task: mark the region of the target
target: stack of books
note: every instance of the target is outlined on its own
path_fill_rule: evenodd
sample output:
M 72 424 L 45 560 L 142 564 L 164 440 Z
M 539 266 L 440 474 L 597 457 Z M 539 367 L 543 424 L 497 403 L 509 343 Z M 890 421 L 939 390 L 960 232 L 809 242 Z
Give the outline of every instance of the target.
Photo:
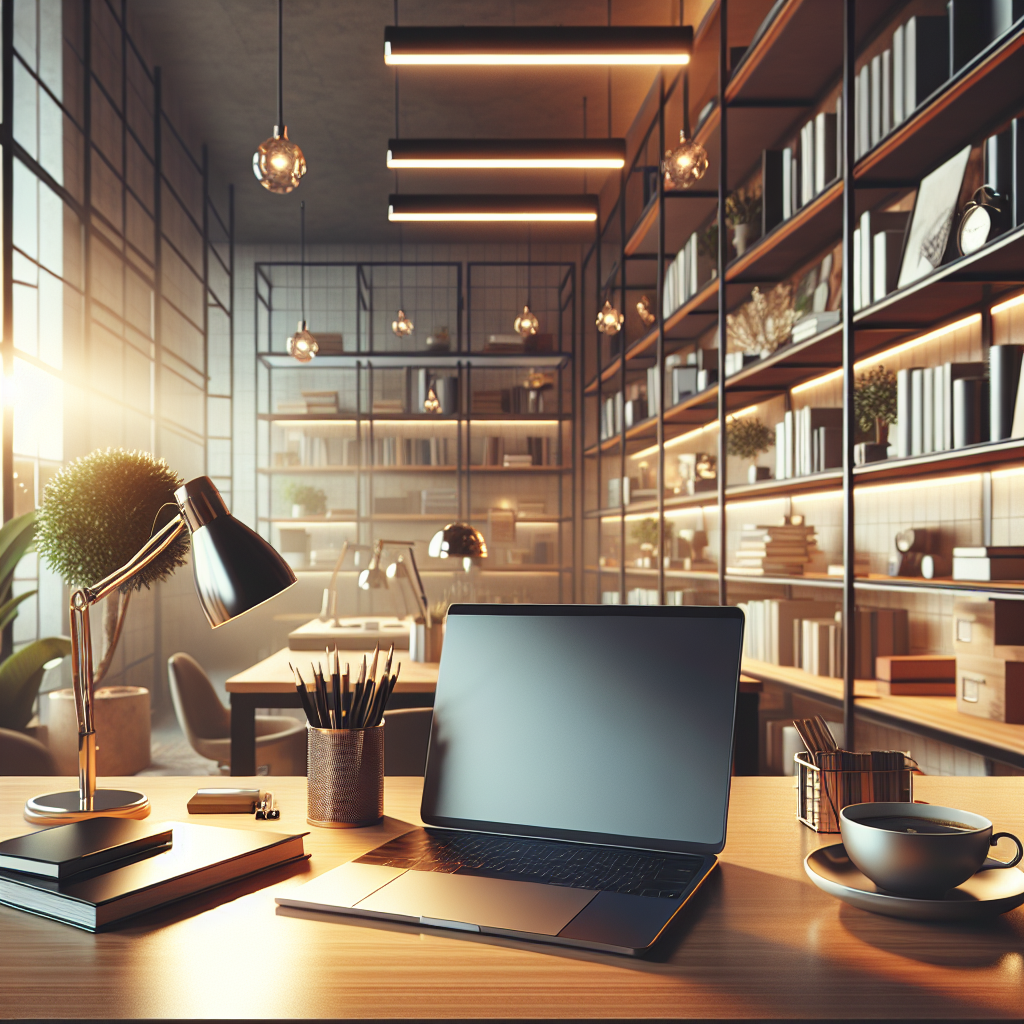
M 791 339 L 793 343 L 798 343 L 813 337 L 838 324 L 841 318 L 841 310 L 831 310 L 811 313 L 801 318 L 792 328 Z
M 876 658 L 876 673 L 878 694 L 884 696 L 955 696 L 956 657 L 941 655 L 889 655 Z
M 803 525 L 785 524 L 772 526 L 745 525 L 742 530 L 736 562 L 730 571 L 745 575 L 802 575 L 816 550 L 815 527 Z
M 507 468 L 513 468 L 528 467 L 534 464 L 532 454 L 505 454 L 503 458 L 503 466 Z
M 999 581 L 1024 579 L 1024 546 L 995 547 L 991 546 L 979 546 L 977 547 L 954 547 L 953 552 L 953 579 L 968 581 Z
M 308 415 L 336 415 L 339 411 L 338 391 L 303 391 L 302 395 L 305 405 L 305 410 Z

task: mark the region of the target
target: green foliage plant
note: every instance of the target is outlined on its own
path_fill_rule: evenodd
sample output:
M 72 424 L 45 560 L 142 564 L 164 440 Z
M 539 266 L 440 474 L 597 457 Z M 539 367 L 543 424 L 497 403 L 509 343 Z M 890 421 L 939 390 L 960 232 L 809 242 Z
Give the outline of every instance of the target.
M 766 452 L 775 445 L 775 432 L 759 420 L 749 417 L 731 421 L 727 424 L 726 449 L 728 454 L 747 459 L 754 459 L 760 454 Z
M 762 193 L 759 186 L 755 186 L 749 189 L 741 187 L 727 196 L 725 200 L 725 217 L 728 223 L 734 227 L 741 224 L 753 223 L 760 218 L 762 209 Z
M 325 515 L 327 508 L 327 496 L 325 492 L 312 486 L 290 482 L 284 486 L 284 495 L 286 502 L 292 505 L 299 505 L 304 507 L 307 515 Z
M 156 532 L 178 513 L 173 491 L 184 482 L 163 460 L 141 451 L 108 448 L 99 449 L 66 465 L 47 485 L 38 514 L 37 545 L 43 560 L 72 588 L 94 585 L 125 565 Z M 105 676 L 116 648 L 131 594 L 171 576 L 187 560 L 189 541 L 184 533 L 150 564 L 138 572 L 121 588 L 116 601 L 109 599 L 104 610 L 105 650 L 94 674 L 94 686 Z
M 854 407 L 857 424 L 862 432 L 874 434 L 878 424 L 894 424 L 897 419 L 897 375 L 880 364 L 856 378 L 855 386 Z
M 630 529 L 631 539 L 641 547 L 648 546 L 653 550 L 657 549 L 659 537 L 657 521 L 651 517 L 633 523 Z
M 0 663 L 0 728 L 23 730 L 30 720 L 46 664 L 70 653 L 70 641 L 63 637 L 48 637 L 31 642 Z M 14 620 L 22 603 L 36 594 L 34 589 L 11 598 L 15 569 L 22 558 L 33 550 L 36 527 L 36 512 L 32 511 L 11 520 L 0 528 L 0 629 L 4 628 Z

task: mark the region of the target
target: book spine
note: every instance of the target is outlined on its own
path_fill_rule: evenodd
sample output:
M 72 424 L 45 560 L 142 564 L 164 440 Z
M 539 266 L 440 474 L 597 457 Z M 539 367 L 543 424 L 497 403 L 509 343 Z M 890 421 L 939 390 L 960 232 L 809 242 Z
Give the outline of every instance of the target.
M 960 378 L 953 381 L 953 419 L 954 429 L 953 448 L 959 448 L 982 442 L 986 439 L 983 435 L 987 432 L 987 418 L 984 414 L 984 402 L 987 381 L 983 378 Z
M 870 66 L 870 141 L 872 148 L 878 144 L 882 136 L 882 69 L 881 54 L 877 54 L 871 59 Z
M 922 453 L 933 453 L 936 449 L 934 438 L 934 367 L 927 367 L 922 370 Z
M 903 122 L 906 116 L 905 109 L 905 26 L 901 25 L 894 30 L 892 45 L 892 64 L 893 86 L 892 90 L 893 112 L 893 125 L 897 126 Z
M 793 153 L 791 146 L 782 150 L 781 165 L 781 172 L 782 184 L 781 188 L 782 208 L 781 215 L 783 220 L 789 219 L 794 213 Z
M 775 424 L 776 443 L 775 446 L 775 475 L 777 479 L 786 479 L 785 456 L 785 422 L 781 420 Z
M 910 368 L 902 368 L 897 373 L 897 457 L 908 457 L 911 452 L 911 440 L 912 396 L 910 382 Z
M 853 236 L 853 311 L 858 312 L 862 308 L 861 295 L 862 290 L 861 273 L 861 248 L 862 244 L 860 227 L 854 229 Z
M 786 217 L 784 211 L 786 204 L 784 199 L 785 183 L 784 166 L 785 150 L 763 150 L 762 155 L 762 235 L 766 235 Z
M 923 451 L 923 374 L 922 368 L 913 368 L 911 372 L 911 439 L 910 455 L 920 455 Z
M 881 134 L 883 138 L 888 135 L 893 125 L 892 88 L 893 83 L 892 54 L 892 48 L 886 48 L 881 55 Z
M 861 157 L 871 149 L 870 129 L 871 107 L 871 95 L 870 64 L 865 64 L 858 77 L 860 82 L 859 108 L 860 112 L 857 119 L 859 144 Z
M 1006 345 L 993 345 L 989 351 L 989 386 L 990 402 L 989 439 L 993 441 L 1009 438 L 1012 434 L 1015 404 L 1021 375 L 1021 366 L 1024 346 L 1008 344 Z
M 861 267 L 860 271 L 861 293 L 861 309 L 870 305 L 872 301 L 871 294 L 872 281 L 871 264 L 871 255 L 872 221 L 870 211 L 865 211 L 860 217 L 860 255 Z

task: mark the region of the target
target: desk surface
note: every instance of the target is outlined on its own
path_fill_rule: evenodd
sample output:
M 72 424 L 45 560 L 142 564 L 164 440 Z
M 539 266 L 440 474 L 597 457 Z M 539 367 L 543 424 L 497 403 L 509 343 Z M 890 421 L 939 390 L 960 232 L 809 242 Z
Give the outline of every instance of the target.
M 649 959 L 642 960 L 374 922 L 275 907 L 274 894 L 359 855 L 403 830 L 395 819 L 416 823 L 421 779 L 389 778 L 386 782 L 386 819 L 380 826 L 358 830 L 311 829 L 305 843 L 311 862 L 286 867 L 158 911 L 114 932 L 94 935 L 0 906 L 0 1017 L 436 1017 L 963 1018 L 1020 1017 L 1024 990 L 1024 907 L 979 928 L 922 924 L 879 917 L 841 904 L 813 887 L 803 873 L 802 856 L 835 837 L 818 837 L 795 821 L 793 782 L 787 778 L 735 778 L 726 848 L 717 869 Z M 975 810 L 991 818 L 999 829 L 1024 832 L 1024 780 L 1017 778 L 920 778 L 917 798 Z M 243 827 L 305 832 L 305 779 L 273 779 L 283 818 L 267 827 L 241 815 L 204 816 L 194 820 Z M 20 816 L 25 797 L 53 787 L 54 779 L 0 778 L 0 839 L 31 830 Z M 184 802 L 205 779 L 145 778 L 157 819 L 186 818 Z M 104 780 L 107 785 L 138 785 L 137 780 Z
M 289 665 L 289 661 L 298 667 L 304 678 L 309 682 L 309 665 L 311 658 L 316 658 L 316 653 L 307 651 L 295 651 L 283 648 L 264 660 L 229 678 L 225 686 L 229 693 L 295 693 L 295 684 Z M 423 663 L 411 661 L 407 651 L 395 650 L 394 661 L 402 666 L 395 692 L 418 693 L 434 693 L 440 664 L 435 662 Z M 347 661 L 355 672 L 364 654 L 371 660 L 373 649 L 366 651 L 355 650 L 338 652 L 343 664 Z

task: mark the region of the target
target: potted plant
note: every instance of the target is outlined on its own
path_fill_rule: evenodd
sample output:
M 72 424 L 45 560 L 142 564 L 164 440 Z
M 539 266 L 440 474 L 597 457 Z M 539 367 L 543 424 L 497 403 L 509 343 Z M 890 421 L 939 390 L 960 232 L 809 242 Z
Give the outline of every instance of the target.
M 726 443 L 727 454 L 750 460 L 756 459 L 758 455 L 769 451 L 775 444 L 775 432 L 753 416 L 733 420 L 727 424 Z M 748 480 L 753 483 L 760 479 L 769 479 L 770 468 L 751 465 L 749 469 Z
M 876 445 L 888 445 L 888 426 L 897 421 L 897 375 L 880 365 L 855 378 L 854 409 L 858 427 L 865 435 L 872 436 Z
M 738 256 L 742 256 L 748 245 L 756 236 L 754 227 L 761 216 L 762 206 L 762 193 L 759 185 L 748 189 L 740 187 L 725 198 L 725 218 L 733 229 L 733 244 Z
M 654 561 L 657 551 L 659 536 L 658 525 L 655 519 L 648 518 L 634 523 L 631 528 L 630 535 L 632 540 L 639 545 L 641 556 L 635 561 L 638 568 L 654 568 Z
M 184 482 L 164 461 L 144 452 L 110 448 L 97 450 L 64 466 L 46 486 L 38 515 L 37 546 L 44 560 L 71 589 L 95 584 L 126 564 L 153 534 L 178 514 L 173 492 Z M 189 539 L 184 533 L 150 564 L 105 601 L 98 664 L 94 673 L 94 686 L 98 686 L 109 669 L 120 636 L 132 593 L 167 578 L 188 559 Z
M 718 227 L 716 222 L 712 222 L 709 226 L 699 233 L 697 242 L 698 254 L 698 284 L 703 285 L 706 281 L 713 280 L 717 277 L 718 243 Z
M 286 504 L 291 504 L 291 514 L 293 518 L 302 518 L 306 516 L 322 516 L 326 514 L 327 504 L 327 497 L 325 492 L 312 486 L 289 481 L 285 486 L 283 491 Z
M 47 637 L 30 642 L 0 663 L 0 728 L 22 731 L 28 726 L 45 669 L 48 663 L 70 654 L 70 641 L 64 637 Z M 33 549 L 36 529 L 36 512 L 32 511 L 9 521 L 0 528 L 0 630 L 17 618 L 20 604 L 35 595 L 35 590 L 27 591 L 15 597 L 10 596 L 15 570 L 22 557 Z

